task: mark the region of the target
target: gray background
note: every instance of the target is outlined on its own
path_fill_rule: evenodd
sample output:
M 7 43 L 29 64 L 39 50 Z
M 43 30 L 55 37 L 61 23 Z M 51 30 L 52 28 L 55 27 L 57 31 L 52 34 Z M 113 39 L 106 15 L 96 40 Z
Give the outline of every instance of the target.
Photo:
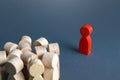
M 7 41 L 18 42 L 20 37 L 23 35 L 28 35 L 32 37 L 33 41 L 42 36 L 46 37 L 51 43 L 54 42 L 59 42 L 61 50 L 60 60 L 61 62 L 61 80 L 120 80 L 120 25 L 119 27 L 120 20 L 120 0 L 0 0 L 0 50 L 2 50 L 3 46 Z M 78 44 L 79 44 L 79 40 L 81 36 L 79 32 L 80 27 L 86 23 L 88 23 L 92 25 L 94 30 L 93 34 L 91 36 L 93 40 L 93 47 L 91 55 L 89 56 L 82 55 L 77 52 Z

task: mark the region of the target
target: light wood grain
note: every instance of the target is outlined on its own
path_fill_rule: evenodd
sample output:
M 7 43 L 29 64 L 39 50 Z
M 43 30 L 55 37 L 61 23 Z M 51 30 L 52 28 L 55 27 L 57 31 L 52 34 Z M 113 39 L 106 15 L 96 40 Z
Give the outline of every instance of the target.
M 48 68 L 45 68 L 45 70 L 43 74 L 43 76 L 44 80 L 59 80 L 59 78 L 58 69 L 56 68 L 52 69 Z
M 19 44 L 25 43 L 29 43 L 29 45 L 32 45 L 32 40 L 30 36 L 25 35 L 23 36 L 22 36 L 19 42 Z
M 17 49 L 15 49 L 11 51 L 8 55 L 7 59 L 9 60 L 15 57 L 21 58 L 22 53 L 23 54 L 21 50 Z
M 10 42 L 6 42 L 4 46 L 4 51 L 5 49 L 7 53 L 8 53 L 17 48 L 18 48 L 18 45 L 14 43 Z
M 58 59 L 57 67 L 58 71 L 58 77 L 60 80 L 60 60 L 58 56 Z
M 42 37 L 38 39 L 34 42 L 34 46 L 43 46 L 47 48 L 48 46 L 48 40 L 46 38 Z
M 41 46 L 35 46 L 34 50 L 35 48 L 35 54 L 37 54 L 37 56 L 41 59 L 43 55 L 47 52 L 47 49 L 45 47 Z
M 59 45 L 58 43 L 52 43 L 48 45 L 48 51 L 54 53 L 55 53 L 59 55 L 60 54 L 60 50 Z
M 29 72 L 32 77 L 37 77 L 43 73 L 44 71 L 44 66 L 42 62 L 40 61 L 42 60 L 36 59 L 32 60 L 31 60 L 28 65 L 28 68 Z
M 31 51 L 27 51 L 25 52 L 21 55 L 21 57 L 22 59 L 25 65 L 26 65 L 32 60 L 38 58 L 38 56 L 32 52 Z
M 31 46 L 27 43 L 21 43 L 23 44 L 19 44 L 19 47 L 22 52 L 28 51 L 32 51 L 32 50 Z
M 15 57 L 11 59 L 5 64 L 7 65 L 5 65 L 7 72 L 12 75 L 13 75 L 19 72 L 23 69 L 24 65 L 22 60 L 20 58 L 16 57 Z
M 6 51 L 0 51 L 0 65 L 6 63 L 7 61 L 7 56 Z
M 47 52 L 47 53 L 44 54 L 42 60 L 43 63 L 45 67 L 52 68 L 53 68 L 57 67 L 58 61 L 58 55 L 56 54 Z

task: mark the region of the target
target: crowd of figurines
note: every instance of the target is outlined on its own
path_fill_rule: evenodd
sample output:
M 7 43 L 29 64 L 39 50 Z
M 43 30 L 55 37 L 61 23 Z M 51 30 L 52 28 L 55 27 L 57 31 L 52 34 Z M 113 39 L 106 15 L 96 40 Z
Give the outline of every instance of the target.
M 59 58 L 60 52 L 59 44 L 57 43 L 49 43 L 47 39 L 43 37 L 38 38 L 37 40 L 32 43 L 32 41 L 31 37 L 26 35 L 23 35 L 18 43 L 18 44 L 11 42 L 6 42 L 3 48 L 4 49 L 0 51 L 0 80 L 59 80 L 60 78 L 60 62 Z M 32 45 L 33 43 L 34 48 L 32 51 Z

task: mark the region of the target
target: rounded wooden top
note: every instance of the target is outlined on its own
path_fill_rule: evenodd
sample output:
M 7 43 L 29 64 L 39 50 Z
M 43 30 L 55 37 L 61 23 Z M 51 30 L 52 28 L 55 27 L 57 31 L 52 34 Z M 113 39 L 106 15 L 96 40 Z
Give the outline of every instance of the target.
M 83 25 L 83 26 L 80 30 L 80 32 L 82 36 L 86 36 L 90 35 L 93 31 L 93 29 L 91 25 L 90 24 L 87 24 Z

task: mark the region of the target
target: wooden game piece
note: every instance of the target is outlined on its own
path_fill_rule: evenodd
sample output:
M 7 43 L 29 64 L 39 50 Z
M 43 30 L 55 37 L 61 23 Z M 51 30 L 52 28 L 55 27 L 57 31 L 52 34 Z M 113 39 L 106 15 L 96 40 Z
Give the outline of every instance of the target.
M 88 55 L 91 53 L 92 47 L 92 40 L 90 36 L 90 34 L 91 34 L 93 30 L 91 25 L 87 24 L 85 24 L 80 30 L 80 32 L 82 36 L 81 40 L 80 38 L 79 48 L 79 52 L 83 54 Z
M 4 58 L 7 54 L 8 56 L 6 59 L 5 70 L 6 68 L 7 73 L 11 74 L 9 75 L 8 80 L 29 80 L 28 79 L 30 75 L 31 76 L 32 76 L 30 80 L 43 80 L 44 78 L 41 76 L 45 76 L 45 80 L 59 80 L 60 76 L 60 67 L 59 56 L 60 52 L 59 45 L 58 43 L 52 43 L 48 45 L 48 40 L 46 38 L 42 37 L 36 40 L 34 43 L 35 54 L 32 52 L 31 53 L 32 49 L 31 47 L 32 43 L 32 39 L 28 36 L 25 35 L 24 37 L 23 35 L 19 42 L 19 46 L 16 44 L 11 42 L 7 42 L 4 46 L 4 50 L 8 53 L 5 55 L 1 54 L 1 50 L 0 53 L 0 64 L 3 64 L 1 59 Z M 26 75 L 25 76 L 26 72 L 24 71 L 24 67 L 26 67 L 26 71 L 29 73 Z M 50 52 L 47 52 L 47 48 L 48 50 Z M 1 58 L 1 56 L 5 56 L 3 57 Z M 38 59 L 38 55 L 39 57 L 40 59 Z M 42 62 L 41 62 L 40 58 L 41 60 L 42 58 Z M 21 72 L 22 70 L 23 72 L 23 73 Z M 5 79 L 3 80 L 7 80 L 7 79 Z M 44 67 L 45 65 L 45 69 Z
M 5 51 L 6 49 L 7 53 L 8 53 L 13 50 L 19 47 L 18 46 L 18 45 L 14 43 L 10 42 L 6 42 L 8 43 L 5 43 L 4 48 Z
M 57 67 L 58 59 L 58 55 L 56 54 L 47 52 L 47 53 L 44 54 L 42 58 L 42 61 L 45 67 L 52 68 L 53 68 Z
M 19 47 L 22 52 L 27 51 L 32 51 L 32 50 L 31 46 L 27 43 L 21 43 L 23 44 L 19 44 Z
M 59 57 L 60 53 L 59 44 L 57 43 L 52 43 L 48 45 L 48 51 L 54 53 L 54 54 L 58 54 Z M 57 65 L 59 77 L 60 79 L 60 61 L 58 56 L 58 61 Z
M 23 54 L 21 50 L 17 49 L 12 50 L 10 53 L 9 52 L 7 59 L 8 57 L 8 61 L 9 60 L 15 57 L 21 58 L 22 53 Z
M 43 76 L 44 80 L 59 80 L 59 78 L 58 69 L 56 68 L 52 69 L 48 68 L 45 68 L 45 70 L 43 74 Z
M 34 46 L 43 46 L 47 48 L 48 44 L 48 40 L 46 38 L 42 37 L 38 39 L 34 42 Z
M 32 77 L 30 76 L 29 80 L 44 80 L 42 76 L 40 75 L 36 77 Z
M 19 44 L 28 43 L 31 45 L 32 45 L 32 40 L 30 36 L 25 35 L 23 36 L 22 36 L 20 41 Z
M 25 65 L 26 65 L 32 60 L 38 58 L 37 55 L 30 51 L 25 51 L 21 56 L 22 59 Z
M 58 71 L 58 77 L 60 80 L 60 61 L 58 56 L 58 59 L 57 67 Z
M 22 60 L 20 58 L 16 57 L 13 58 L 7 62 L 5 66 L 8 73 L 12 75 L 13 75 L 19 72 L 23 69 L 24 65 Z
M 44 71 L 44 66 L 42 62 L 40 61 L 42 60 L 36 59 L 32 60 L 31 60 L 28 65 L 28 70 L 31 76 L 35 78 L 36 77 L 37 77 L 43 73 Z
M 8 76 L 8 80 L 25 80 L 25 78 L 22 72 L 20 72 L 14 75 L 10 75 Z
M 0 65 L 6 63 L 7 62 L 7 58 L 6 51 L 0 51 Z
M 59 44 L 57 43 L 52 43 L 48 45 L 48 51 L 54 53 L 55 53 L 59 55 L 60 53 Z
M 37 54 L 37 56 L 41 59 L 43 55 L 47 52 L 47 49 L 45 47 L 41 46 L 35 46 L 34 50 L 35 48 L 35 54 Z

